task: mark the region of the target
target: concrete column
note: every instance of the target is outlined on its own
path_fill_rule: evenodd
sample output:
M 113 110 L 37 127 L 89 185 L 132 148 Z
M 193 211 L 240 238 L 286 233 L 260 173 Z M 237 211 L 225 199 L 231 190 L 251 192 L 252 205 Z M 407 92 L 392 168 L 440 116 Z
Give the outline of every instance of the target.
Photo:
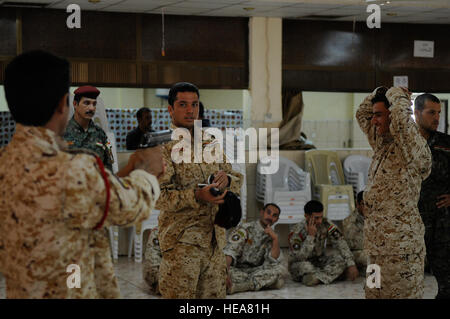
M 281 93 L 282 81 L 282 18 L 255 17 L 251 17 L 249 23 L 249 58 L 250 102 L 244 104 L 244 127 L 277 127 L 282 120 L 282 97 Z

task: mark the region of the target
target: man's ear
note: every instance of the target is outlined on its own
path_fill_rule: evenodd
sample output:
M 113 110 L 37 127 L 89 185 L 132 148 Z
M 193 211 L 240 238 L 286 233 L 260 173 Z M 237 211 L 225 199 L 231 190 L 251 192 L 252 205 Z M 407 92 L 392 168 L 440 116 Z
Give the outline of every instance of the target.
M 60 113 L 64 113 L 65 112 L 65 108 L 69 107 L 68 100 L 68 93 L 66 93 L 60 100 L 56 109 L 56 112 Z

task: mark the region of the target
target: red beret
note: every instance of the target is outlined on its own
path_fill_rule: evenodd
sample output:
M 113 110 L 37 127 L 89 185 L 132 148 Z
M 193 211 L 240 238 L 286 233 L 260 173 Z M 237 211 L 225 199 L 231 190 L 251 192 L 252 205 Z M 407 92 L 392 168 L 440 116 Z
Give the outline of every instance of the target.
M 100 93 L 100 92 L 96 87 L 92 86 L 82 86 L 80 87 L 74 91 L 74 94 L 77 95 L 86 96 L 92 98 L 97 98 L 97 97 Z

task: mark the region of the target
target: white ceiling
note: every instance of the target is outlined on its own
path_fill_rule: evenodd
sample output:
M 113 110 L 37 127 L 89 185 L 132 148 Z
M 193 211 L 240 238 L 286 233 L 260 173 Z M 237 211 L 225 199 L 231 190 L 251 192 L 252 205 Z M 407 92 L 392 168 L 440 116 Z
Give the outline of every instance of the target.
M 163 10 L 165 14 L 213 16 L 245 17 L 254 16 L 281 17 L 295 19 L 318 19 L 340 21 L 351 21 L 355 19 L 359 21 L 365 21 L 370 14 L 366 12 L 367 5 L 371 3 L 381 4 L 381 22 L 396 23 L 417 23 L 450 24 L 450 0 L 338 0 L 101 0 L 97 3 L 92 3 L 87 0 L 0 0 L 0 6 L 12 2 L 27 4 L 34 3 L 40 3 L 46 8 L 66 9 L 69 4 L 79 4 L 82 10 L 92 10 L 118 12 L 127 12 L 161 14 Z

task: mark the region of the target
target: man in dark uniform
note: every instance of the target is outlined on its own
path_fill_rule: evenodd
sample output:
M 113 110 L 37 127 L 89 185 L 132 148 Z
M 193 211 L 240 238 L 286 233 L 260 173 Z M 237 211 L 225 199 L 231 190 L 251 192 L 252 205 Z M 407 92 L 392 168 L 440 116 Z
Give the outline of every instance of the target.
M 151 110 L 146 107 L 142 107 L 137 111 L 136 115 L 138 123 L 138 127 L 129 132 L 126 137 L 126 146 L 127 150 L 136 150 L 139 146 L 145 142 L 144 138 L 144 134 L 154 132 L 152 129 L 152 119 Z
M 422 182 L 422 185 L 418 207 L 425 226 L 425 240 L 427 255 L 427 260 L 432 272 L 438 283 L 438 293 L 436 298 L 450 298 L 450 207 L 450 136 L 437 131 L 441 109 L 440 101 L 437 97 L 431 94 L 422 94 L 415 99 L 415 116 L 421 135 L 426 139 L 432 154 L 432 168 L 430 176 Z
M 74 107 L 74 114 L 68 123 L 64 138 L 67 142 L 70 149 L 79 149 L 81 148 L 91 150 L 101 158 L 105 167 L 112 171 L 112 165 L 113 161 L 112 157 L 111 146 L 103 129 L 96 125 L 92 120 L 95 114 L 97 102 L 97 98 L 100 93 L 98 89 L 92 86 L 83 86 L 74 91 L 75 94 L 73 103 Z

